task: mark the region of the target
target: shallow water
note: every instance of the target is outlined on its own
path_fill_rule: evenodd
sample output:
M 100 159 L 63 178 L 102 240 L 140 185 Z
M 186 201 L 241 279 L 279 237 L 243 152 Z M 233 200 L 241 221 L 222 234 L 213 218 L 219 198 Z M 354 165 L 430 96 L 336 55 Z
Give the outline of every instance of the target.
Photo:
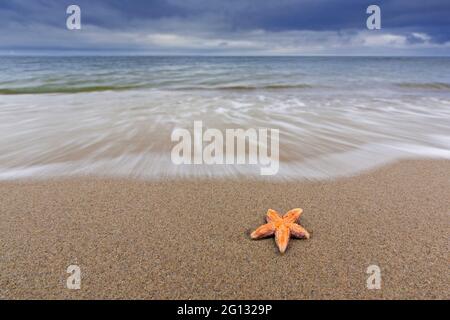
M 229 176 L 259 176 L 259 166 L 243 165 L 172 165 L 170 152 L 175 143 L 170 141 L 171 132 L 176 128 L 192 129 L 194 121 L 202 120 L 205 127 L 223 130 L 230 128 L 275 128 L 280 130 L 280 170 L 276 178 L 319 179 L 347 175 L 400 158 L 417 157 L 450 158 L 450 58 L 263 57 L 43 57 L 2 57 L 0 64 L 0 179 L 85 174 L 117 175 L 144 178 L 176 177 L 196 175 L 212 177 Z

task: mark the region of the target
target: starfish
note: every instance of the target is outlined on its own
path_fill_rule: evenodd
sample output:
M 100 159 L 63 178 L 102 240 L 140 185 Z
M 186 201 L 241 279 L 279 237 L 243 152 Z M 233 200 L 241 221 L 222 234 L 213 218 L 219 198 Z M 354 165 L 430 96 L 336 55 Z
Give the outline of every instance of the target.
M 310 234 L 302 226 L 296 223 L 303 211 L 302 209 L 298 208 L 288 211 L 282 218 L 276 210 L 269 209 L 267 212 L 266 219 L 267 223 L 261 226 L 251 233 L 251 239 L 261 239 L 275 234 L 275 241 L 281 253 L 285 252 L 291 235 L 296 238 L 301 238 L 310 239 Z

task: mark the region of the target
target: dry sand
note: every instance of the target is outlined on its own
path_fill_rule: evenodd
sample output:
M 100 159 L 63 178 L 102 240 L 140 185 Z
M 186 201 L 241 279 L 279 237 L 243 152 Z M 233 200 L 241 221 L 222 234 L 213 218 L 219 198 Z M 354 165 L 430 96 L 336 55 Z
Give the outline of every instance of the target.
M 450 161 L 403 161 L 356 177 L 324 182 L 277 183 L 247 181 L 205 181 L 149 182 L 90 178 L 0 183 L 0 298 L 133 298 L 166 299 L 271 299 L 362 298 L 369 299 L 392 298 L 450 298 L 449 259 Z M 273 238 L 252 242 L 247 234 L 263 222 L 266 209 L 273 208 L 282 212 L 295 207 L 301 207 L 305 210 L 300 222 L 313 233 L 311 240 L 292 240 L 285 255 L 278 254 Z M 377 264 L 382 270 L 382 290 L 366 290 L 366 267 Z M 82 272 L 81 290 L 66 290 L 67 267 L 71 264 L 80 265 Z

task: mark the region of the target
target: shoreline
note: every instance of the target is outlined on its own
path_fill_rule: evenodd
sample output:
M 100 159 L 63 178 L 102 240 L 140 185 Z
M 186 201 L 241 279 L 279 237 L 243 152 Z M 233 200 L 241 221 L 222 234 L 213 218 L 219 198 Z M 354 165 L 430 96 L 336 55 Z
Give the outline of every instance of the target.
M 450 160 L 422 160 L 405 160 L 370 170 L 354 176 L 323 181 L 275 182 L 238 178 L 212 179 L 182 179 L 156 182 L 115 178 L 69 177 L 32 180 L 0 181 L 0 299 L 101 299 L 105 298 L 170 299 L 450 299 L 450 281 L 448 277 L 448 244 L 450 205 Z M 249 240 L 249 232 L 263 223 L 266 210 L 272 208 L 282 213 L 298 206 L 305 210 L 299 222 L 312 234 L 311 240 L 291 240 L 286 253 L 282 257 L 277 251 L 273 239 L 255 241 Z M 382 279 L 382 290 L 366 290 L 366 268 L 373 263 L 380 266 Z M 81 290 L 68 290 L 65 286 L 68 275 L 65 270 L 72 264 L 79 264 L 82 274 Z

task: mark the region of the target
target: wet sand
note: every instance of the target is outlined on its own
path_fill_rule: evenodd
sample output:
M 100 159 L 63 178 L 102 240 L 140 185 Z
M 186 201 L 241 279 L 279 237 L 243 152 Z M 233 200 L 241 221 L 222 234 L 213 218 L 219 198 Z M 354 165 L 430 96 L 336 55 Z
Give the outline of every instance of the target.
M 150 182 L 116 179 L 83 178 L 4 182 L 0 182 L 0 298 L 13 299 L 29 298 L 38 299 L 132 298 L 145 299 L 385 299 L 450 299 L 449 259 L 450 203 L 450 161 L 419 160 L 399 162 L 358 176 L 323 182 L 276 183 L 239 180 L 193 180 Z M 285 255 L 279 254 L 272 238 L 256 241 L 249 240 L 249 232 L 262 224 L 268 207 L 283 212 L 298 206 L 305 210 L 299 222 L 313 234 L 310 240 L 292 240 Z M 66 289 L 67 267 L 72 264 L 80 265 L 82 275 L 81 290 Z M 366 289 L 367 267 L 373 264 L 380 266 L 382 281 L 380 290 Z

